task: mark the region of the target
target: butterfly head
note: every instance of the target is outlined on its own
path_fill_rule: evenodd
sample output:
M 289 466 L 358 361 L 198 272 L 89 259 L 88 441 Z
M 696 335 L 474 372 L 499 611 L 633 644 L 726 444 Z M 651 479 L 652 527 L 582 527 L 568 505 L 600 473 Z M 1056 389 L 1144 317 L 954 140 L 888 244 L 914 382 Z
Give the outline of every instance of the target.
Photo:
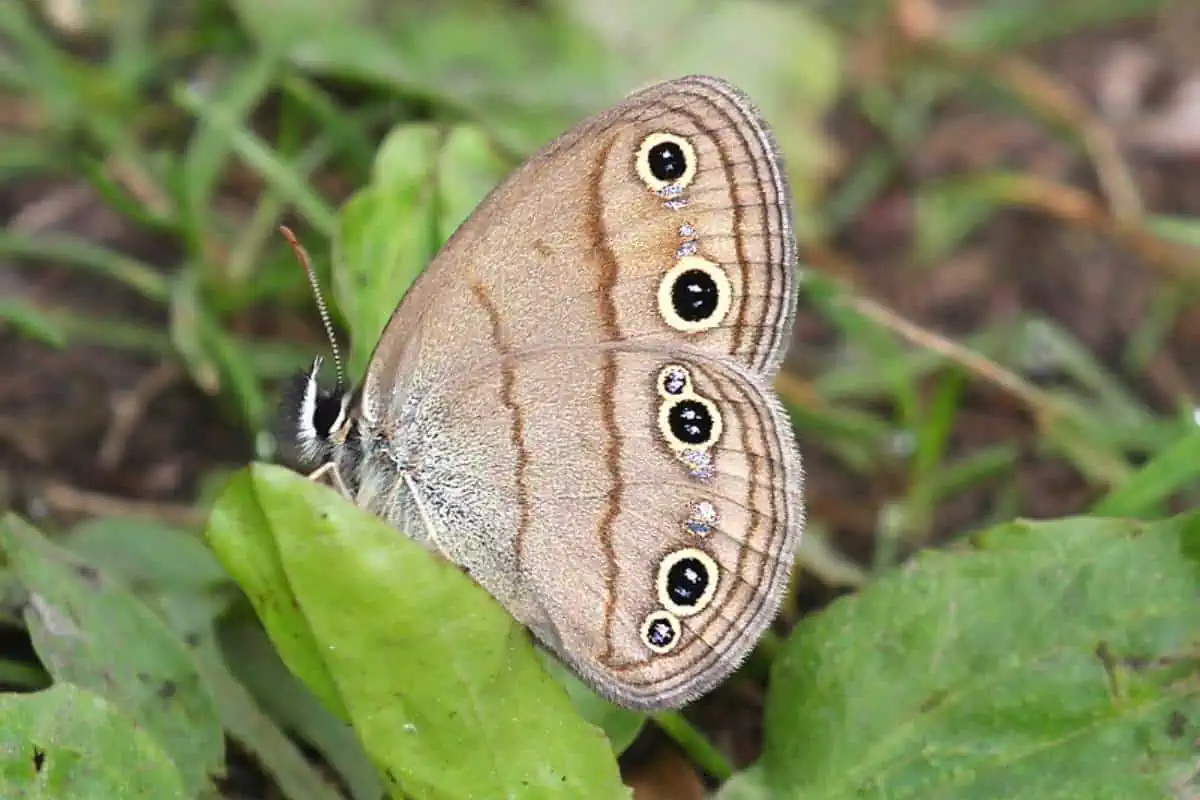
M 285 406 L 290 434 L 298 446 L 301 460 L 307 466 L 316 466 L 334 459 L 337 450 L 346 444 L 352 428 L 350 410 L 353 394 L 340 380 L 332 389 L 321 388 L 319 374 L 323 359 L 317 357 L 309 371 L 296 377 L 289 389 Z

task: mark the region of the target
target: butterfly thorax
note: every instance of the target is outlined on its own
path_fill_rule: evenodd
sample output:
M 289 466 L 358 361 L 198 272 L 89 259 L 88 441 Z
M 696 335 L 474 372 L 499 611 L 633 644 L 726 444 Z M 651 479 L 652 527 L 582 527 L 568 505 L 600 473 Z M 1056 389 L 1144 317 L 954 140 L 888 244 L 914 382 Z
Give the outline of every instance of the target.
M 477 563 L 481 553 L 492 559 L 507 549 L 494 546 L 506 536 L 507 519 L 482 470 L 487 453 L 470 448 L 454 437 L 450 410 L 443 400 L 410 384 L 410 390 L 379 405 L 366 393 L 339 387 L 325 391 L 317 385 L 318 359 L 310 371 L 298 379 L 289 404 L 293 431 L 304 467 L 322 475 L 359 506 L 389 522 L 412 539 L 475 573 L 512 575 L 513 569 L 495 570 L 495 564 Z M 503 596 L 510 588 L 494 584 L 485 588 Z M 472 537 L 451 537 L 449 531 L 473 531 Z

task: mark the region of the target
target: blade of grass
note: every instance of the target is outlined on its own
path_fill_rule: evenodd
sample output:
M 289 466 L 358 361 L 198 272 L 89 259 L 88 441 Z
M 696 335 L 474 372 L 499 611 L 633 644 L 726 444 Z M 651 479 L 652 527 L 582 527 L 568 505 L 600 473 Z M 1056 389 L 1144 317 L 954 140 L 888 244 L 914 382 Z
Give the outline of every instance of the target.
M 282 79 L 280 86 L 289 97 L 312 115 L 328 136 L 337 152 L 347 158 L 356 174 L 350 176 L 357 185 L 367 181 L 374 158 L 376 147 L 373 139 L 366 134 L 357 113 L 349 114 L 325 91 L 302 74 L 290 71 Z
M 108 278 L 137 292 L 148 299 L 164 303 L 169 299 L 169 281 L 156 269 L 132 257 L 117 253 L 107 248 L 68 236 L 30 236 L 10 231 L 0 231 L 0 257 L 19 258 L 55 262 L 67 267 L 78 268 Z
M 178 357 L 168 333 L 160 328 L 118 320 L 89 317 L 73 311 L 41 309 L 40 312 L 50 324 L 65 334 L 68 345 L 75 343 L 111 347 L 165 359 Z M 310 365 L 312 358 L 311 350 L 302 346 L 236 337 L 231 337 L 245 353 L 247 366 L 260 380 L 274 380 L 291 376 Z
M 332 238 L 337 225 L 336 212 L 326 201 L 310 189 L 294 168 L 283 160 L 278 153 L 230 117 L 226 109 L 208 102 L 194 88 L 177 85 L 172 92 L 173 99 L 180 107 L 199 118 L 212 124 L 213 128 L 226 136 L 233 151 L 305 216 L 312 225 L 327 237 Z
M 66 335 L 48 318 L 31 305 L 15 301 L 0 300 L 0 321 L 4 321 L 13 326 L 18 332 L 56 348 L 63 348 L 66 343 Z
M 202 245 L 211 223 L 212 198 L 232 151 L 229 127 L 242 128 L 245 118 L 262 100 L 272 88 L 278 72 L 278 66 L 274 59 L 264 57 L 237 64 L 231 71 L 232 77 L 228 84 L 209 91 L 206 101 L 209 112 L 199 116 L 199 122 L 189 141 L 183 159 L 187 166 L 184 176 L 183 205 L 186 210 L 184 222 L 194 252 L 203 252 Z M 221 124 L 214 122 L 215 115 L 220 115 Z M 192 90 L 199 99 L 200 90 Z
M 1162 503 L 1174 493 L 1187 489 L 1194 495 L 1200 482 L 1200 428 L 1196 428 L 1191 433 L 1160 453 L 1139 469 L 1092 508 L 1090 513 L 1103 516 L 1147 518 L 1158 514 Z

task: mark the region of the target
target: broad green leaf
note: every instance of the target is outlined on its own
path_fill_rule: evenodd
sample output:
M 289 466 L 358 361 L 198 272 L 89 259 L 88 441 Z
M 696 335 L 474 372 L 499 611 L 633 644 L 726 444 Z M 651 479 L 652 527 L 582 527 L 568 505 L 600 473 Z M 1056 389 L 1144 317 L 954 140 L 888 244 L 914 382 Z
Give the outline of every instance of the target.
M 90 519 L 75 526 L 63 540 L 63 545 L 86 561 L 119 577 L 126 585 L 136 589 L 143 587 L 160 592 L 177 590 L 192 591 L 208 591 L 229 581 L 228 576 L 201 540 L 199 535 L 157 521 L 140 518 L 104 517 Z
M 450 235 L 506 173 L 510 164 L 494 150 L 481 129 L 463 125 L 444 130 L 429 124 L 405 124 L 394 129 L 383 143 L 373 168 L 371 183 L 359 192 L 344 206 L 334 248 L 334 285 L 339 308 L 352 327 L 350 375 L 360 375 L 384 327 L 405 292 Z
M 309 688 L 334 715 L 349 722 L 350 717 L 322 655 L 318 640 L 299 610 L 273 534 L 272 525 L 258 499 L 255 484 L 244 472 L 238 472 L 231 478 L 213 506 L 205 536 L 215 554 L 246 594 L 284 661 L 294 673 L 302 677 Z
M 220 650 L 213 628 L 210 624 L 207 630 L 195 636 L 192 650 L 195 662 L 205 682 L 214 696 L 224 727 L 270 778 L 288 800 L 342 800 L 342 794 L 335 788 L 332 776 L 312 763 L 276 722 L 261 709 L 247 688 L 233 675 Z M 381 796 L 377 792 L 373 800 Z
M 246 591 L 289 667 L 324 695 L 329 692 L 350 721 L 392 791 L 426 798 L 579 796 L 603 798 L 626 796 L 609 746 L 601 732 L 578 717 L 564 691 L 542 669 L 528 634 L 489 595 L 450 565 L 327 488 L 280 467 L 256 465 L 236 477 L 218 503 L 208 531 L 209 540 L 226 567 Z
M 1194 743 L 1200 731 L 1197 643 L 1200 634 L 1200 513 L 1153 524 L 1098 518 L 1006 524 L 979 537 L 976 553 L 925 552 L 908 565 L 800 624 L 773 669 L 766 719 L 763 779 L 775 796 L 921 798 L 1074 797 L 1126 799 L 1169 796 L 1172 783 L 1194 772 Z
M 544 667 L 566 690 L 575 708 L 582 717 L 603 730 L 608 738 L 614 753 L 620 755 L 630 746 L 640 733 L 647 719 L 644 714 L 620 707 L 600 696 L 557 659 L 545 652 L 541 652 Z
M 150 595 L 147 599 L 180 636 L 192 643 L 190 650 L 194 664 L 214 700 L 222 725 L 290 800 L 337 800 L 340 796 L 326 775 L 319 771 L 256 702 L 254 697 L 231 672 L 215 640 L 214 623 L 227 607 L 231 592 L 215 591 L 232 587 L 228 576 L 198 536 L 161 523 L 140 519 L 103 518 L 81 523 L 65 538 L 64 545 L 92 564 L 121 579 L 126 585 Z M 355 795 L 358 799 L 379 797 L 381 789 L 373 795 Z
M 288 670 L 257 621 L 247 614 L 223 620 L 218 632 L 219 643 L 233 676 L 251 692 L 265 712 L 282 727 L 320 752 L 328 764 L 340 774 L 355 800 L 378 800 L 383 791 L 377 772 L 350 728 L 322 705 L 306 686 Z
M 99 692 L 150 733 L 174 761 L 188 790 L 194 794 L 209 785 L 209 778 L 221 769 L 224 759 L 224 740 L 214 701 L 199 676 L 182 641 L 152 610 L 109 576 L 46 539 L 39 532 L 11 514 L 0 525 L 0 542 L 11 566 L 29 594 L 23 615 L 38 656 L 55 679 Z
M 398 127 L 388 135 L 378 154 L 370 184 L 356 193 L 341 210 L 334 246 L 334 290 L 339 310 L 351 326 L 350 376 L 361 376 L 382 330 L 404 294 L 442 242 L 438 240 L 434 172 L 442 135 L 434 126 L 415 124 Z
M 69 683 L 62 683 L 33 694 L 0 694 L 0 797 L 25 800 L 59 800 L 63 798 L 88 798 L 94 800 L 180 800 L 194 795 L 186 793 L 178 769 L 151 734 L 99 695 Z
M 438 205 L 437 231 L 440 247 L 468 217 L 497 183 L 506 176 L 512 165 L 495 150 L 483 130 L 474 126 L 459 125 L 450 130 L 444 139 L 438 155 L 437 185 Z

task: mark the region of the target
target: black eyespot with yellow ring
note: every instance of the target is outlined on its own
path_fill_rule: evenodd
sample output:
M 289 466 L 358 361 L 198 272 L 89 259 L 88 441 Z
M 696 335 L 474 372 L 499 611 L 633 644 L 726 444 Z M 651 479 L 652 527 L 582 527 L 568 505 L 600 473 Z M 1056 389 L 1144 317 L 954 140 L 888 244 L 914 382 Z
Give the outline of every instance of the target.
M 719 579 L 719 568 L 714 559 L 703 551 L 695 548 L 686 548 L 674 552 L 665 557 L 659 566 L 657 581 L 658 598 L 662 606 L 670 612 L 681 618 L 699 614 L 710 605 L 716 593 Z
M 659 407 L 659 429 L 666 442 L 676 451 L 704 449 L 712 447 L 719 439 L 723 430 L 722 416 L 716 405 L 708 399 L 693 393 L 677 398 L 666 399 Z
M 671 328 L 687 333 L 696 333 L 716 327 L 725 319 L 732 305 L 732 287 L 724 270 L 717 264 L 697 255 L 681 257 L 661 279 L 657 299 L 660 316 Z
M 649 649 L 658 654 L 662 655 L 670 652 L 678 646 L 682 631 L 680 620 L 675 615 L 663 610 L 656 610 L 647 616 L 643 623 L 641 632 L 643 641 Z
M 691 380 L 689 371 L 683 366 L 676 364 L 669 364 L 658 372 L 657 385 L 660 396 L 667 399 L 683 396 L 691 392 Z
M 687 187 L 696 176 L 697 160 L 695 149 L 685 137 L 669 132 L 654 132 L 644 138 L 636 154 L 635 166 L 638 177 L 652 190 L 660 193 L 669 186 L 681 190 Z

